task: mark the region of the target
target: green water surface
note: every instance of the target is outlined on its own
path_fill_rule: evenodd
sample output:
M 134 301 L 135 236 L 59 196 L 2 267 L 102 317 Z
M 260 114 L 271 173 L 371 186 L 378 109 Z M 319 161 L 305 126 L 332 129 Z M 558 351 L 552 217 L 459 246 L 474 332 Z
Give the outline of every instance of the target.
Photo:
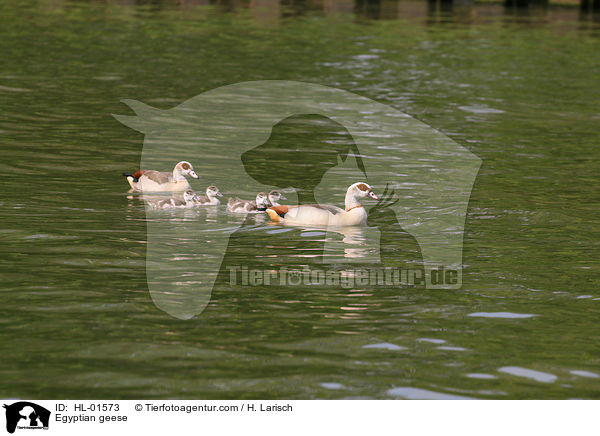
M 213 398 L 217 399 L 412 398 L 416 388 L 428 391 L 426 397 L 441 398 L 446 394 L 488 399 L 565 398 L 600 398 L 600 257 L 597 183 L 600 157 L 600 27 L 597 18 L 574 7 L 505 11 L 500 4 L 472 5 L 443 11 L 418 2 L 348 3 L 274 3 L 259 9 L 243 4 L 184 5 L 156 2 L 136 6 L 109 2 L 29 1 L 0 4 L 0 170 L 3 178 L 0 204 L 1 398 Z M 297 80 L 338 87 L 395 107 L 438 130 L 483 159 L 472 193 L 465 228 L 463 286 L 458 290 L 430 290 L 419 287 L 370 286 L 350 289 L 325 287 L 235 286 L 219 281 L 207 310 L 191 320 L 176 319 L 154 306 L 145 281 L 146 220 L 166 218 L 181 226 L 188 220 L 216 220 L 226 226 L 234 219 L 224 210 L 146 214 L 142 199 L 129 193 L 121 172 L 138 169 L 144 136 L 116 121 L 111 114 L 132 114 L 120 99 L 136 99 L 165 110 L 210 89 L 242 81 L 269 79 Z M 262 216 L 251 218 L 232 239 L 225 263 L 263 265 L 303 265 L 310 264 L 321 235 L 296 229 L 275 234 Z M 384 253 L 388 260 L 407 265 L 421 260 L 410 237 L 400 249 Z M 274 164 L 273 179 L 286 175 Z M 308 153 L 299 153 L 298 162 L 311 161 Z M 195 189 L 203 191 L 203 181 L 191 181 Z M 250 196 L 243 185 L 234 195 Z

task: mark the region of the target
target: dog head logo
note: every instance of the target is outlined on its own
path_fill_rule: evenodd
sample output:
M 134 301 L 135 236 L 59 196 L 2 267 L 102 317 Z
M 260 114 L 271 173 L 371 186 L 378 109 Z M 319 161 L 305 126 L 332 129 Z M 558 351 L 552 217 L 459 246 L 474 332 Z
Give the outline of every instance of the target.
M 169 110 L 160 110 L 132 100 L 123 100 L 136 112 L 135 116 L 115 115 L 118 121 L 145 134 L 141 160 L 141 168 L 168 168 L 182 159 L 192 162 L 201 181 L 215 184 L 225 194 L 235 194 L 242 186 L 253 192 L 268 192 L 274 189 L 293 188 L 298 196 L 309 195 L 322 204 L 338 202 L 329 191 L 320 189 L 336 172 L 328 170 L 336 166 L 352 171 L 357 181 L 364 181 L 379 191 L 395 192 L 398 197 L 379 204 L 378 217 L 396 216 L 400 225 L 418 242 L 422 255 L 427 288 L 459 288 L 462 283 L 462 241 L 469 195 L 482 160 L 436 130 L 393 108 L 347 91 L 314 84 L 288 81 L 256 81 L 225 86 L 201 94 Z M 242 215 L 237 224 L 226 229 L 217 223 L 187 222 L 176 230 L 169 220 L 147 220 L 147 286 L 156 305 L 173 316 L 186 320 L 202 312 L 207 305 L 231 236 L 245 221 Z M 278 124 L 299 115 L 324 116 L 345 129 L 353 139 L 353 144 L 322 144 L 314 151 L 316 160 L 324 162 L 321 170 L 305 172 L 300 168 L 293 169 L 293 150 L 277 152 Z M 270 165 L 290 165 L 290 177 L 271 178 L 254 168 L 265 148 L 272 147 L 267 154 L 273 156 Z M 457 272 L 452 283 L 434 281 L 435 271 L 450 269 Z M 351 254 L 340 258 L 347 262 L 354 260 Z M 377 262 L 380 258 L 375 254 L 366 261 Z
M 9 433 L 14 433 L 17 428 L 32 429 L 47 429 L 49 425 L 50 411 L 34 403 L 25 401 L 21 401 L 8 405 L 4 405 L 6 416 L 6 428 Z

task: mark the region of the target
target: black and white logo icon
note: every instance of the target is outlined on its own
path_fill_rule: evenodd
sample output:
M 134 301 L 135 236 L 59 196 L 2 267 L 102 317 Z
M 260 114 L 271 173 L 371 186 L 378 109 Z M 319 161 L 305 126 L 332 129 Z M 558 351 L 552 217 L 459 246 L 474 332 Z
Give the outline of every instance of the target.
M 51 412 L 45 408 L 34 403 L 25 401 L 21 401 L 12 404 L 3 406 L 6 410 L 6 428 L 9 433 L 14 433 L 16 429 L 48 429 L 49 421 Z

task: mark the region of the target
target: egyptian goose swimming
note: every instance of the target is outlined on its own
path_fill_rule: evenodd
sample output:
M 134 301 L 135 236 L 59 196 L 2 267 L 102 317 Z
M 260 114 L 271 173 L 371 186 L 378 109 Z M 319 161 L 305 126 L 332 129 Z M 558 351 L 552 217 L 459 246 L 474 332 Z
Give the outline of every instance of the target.
M 354 226 L 359 225 L 364 226 L 367 222 L 367 214 L 364 208 L 359 202 L 360 199 L 369 197 L 374 199 L 378 199 L 369 185 L 363 182 L 352 184 L 348 189 L 345 198 L 345 210 L 332 205 L 305 205 L 289 206 L 283 205 L 270 207 L 266 211 L 272 221 L 290 224 L 328 226 Z
M 138 191 L 149 192 L 184 191 L 191 189 L 190 185 L 184 176 L 188 175 L 194 178 L 198 178 L 191 164 L 186 161 L 180 161 L 174 168 L 172 172 L 161 172 L 153 170 L 139 170 L 133 174 L 129 173 L 123 173 L 133 190 Z
M 282 195 L 279 191 L 274 190 L 269 192 L 268 197 L 269 202 L 271 206 L 279 206 L 279 201 L 282 200 L 287 200 L 287 198 Z
M 228 205 L 228 209 L 230 212 L 241 213 L 258 213 L 266 210 L 269 205 L 268 196 L 263 192 L 257 193 L 256 200 L 243 200 L 239 198 L 229 198 Z
M 201 196 L 195 195 L 194 200 L 195 204 L 204 206 L 213 205 L 220 205 L 220 200 L 216 197 L 222 197 L 223 195 L 216 186 L 209 186 L 206 190 L 206 196 Z
M 165 199 L 154 202 L 148 202 L 149 205 L 155 208 L 163 209 L 186 208 L 191 208 L 195 206 L 195 199 L 197 196 L 194 191 L 190 190 L 186 190 L 183 195 L 183 200 L 174 198 Z

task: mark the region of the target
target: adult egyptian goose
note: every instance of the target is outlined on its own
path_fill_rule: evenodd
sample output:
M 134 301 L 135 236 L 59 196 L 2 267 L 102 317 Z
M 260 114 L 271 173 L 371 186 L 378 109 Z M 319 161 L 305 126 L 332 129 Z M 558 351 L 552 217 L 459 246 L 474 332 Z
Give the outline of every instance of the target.
M 263 192 L 257 193 L 256 200 L 243 200 L 239 198 L 229 198 L 228 203 L 228 211 L 236 213 L 258 213 L 266 210 L 269 204 L 268 196 Z
M 123 174 L 127 179 L 132 189 L 136 191 L 150 192 L 184 191 L 192 189 L 185 176 L 188 175 L 194 178 L 198 178 L 191 164 L 186 161 L 180 161 L 174 168 L 172 172 L 161 172 L 153 170 L 140 170 L 132 174 L 127 172 Z
M 193 190 L 186 190 L 183 195 L 183 200 L 174 198 L 165 199 L 154 202 L 148 201 L 148 204 L 152 207 L 160 209 L 190 208 L 195 207 L 195 197 L 197 196 Z
M 304 225 L 333 226 L 364 226 L 367 222 L 367 214 L 363 206 L 359 203 L 360 199 L 369 197 L 374 199 L 378 199 L 369 185 L 363 182 L 352 184 L 348 189 L 345 198 L 345 210 L 332 205 L 303 205 L 289 206 L 283 205 L 270 207 L 266 211 L 272 221 L 289 224 Z
M 279 206 L 279 201 L 282 200 L 287 200 L 287 198 L 282 195 L 279 191 L 274 190 L 269 192 L 268 197 L 269 202 L 271 206 Z
M 206 196 L 201 196 L 195 195 L 194 200 L 195 204 L 203 206 L 216 205 L 220 205 L 220 200 L 216 197 L 222 197 L 223 195 L 216 186 L 209 186 L 206 190 Z

